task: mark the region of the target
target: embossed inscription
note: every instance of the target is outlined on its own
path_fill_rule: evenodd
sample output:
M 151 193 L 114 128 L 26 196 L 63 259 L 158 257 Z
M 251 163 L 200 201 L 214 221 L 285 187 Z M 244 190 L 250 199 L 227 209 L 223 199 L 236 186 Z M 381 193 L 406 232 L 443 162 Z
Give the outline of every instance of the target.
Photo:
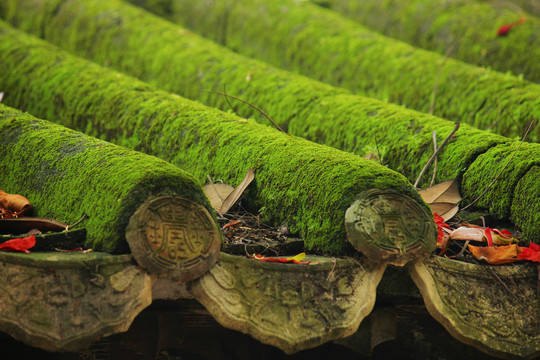
M 436 233 L 430 214 L 414 200 L 407 196 L 391 190 L 372 189 L 361 193 L 347 211 L 345 222 L 349 240 L 356 249 L 377 260 L 381 260 L 399 256 L 418 249 L 425 248 L 429 251 L 435 246 Z
M 208 269 L 216 260 L 219 252 L 220 238 L 218 230 L 211 216 L 203 206 L 189 200 L 178 197 L 164 196 L 152 200 L 142 205 L 132 217 L 127 232 L 128 239 L 133 255 L 139 263 L 150 271 L 164 273 L 169 272 L 174 278 L 188 279 L 198 276 Z

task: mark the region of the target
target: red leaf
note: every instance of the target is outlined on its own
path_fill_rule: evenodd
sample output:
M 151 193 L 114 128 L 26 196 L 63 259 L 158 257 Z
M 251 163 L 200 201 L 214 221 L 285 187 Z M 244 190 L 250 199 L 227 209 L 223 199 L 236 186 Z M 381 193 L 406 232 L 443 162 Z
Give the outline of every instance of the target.
M 33 235 L 28 236 L 30 237 L 12 239 L 0 244 L 0 251 L 16 252 L 20 252 L 29 253 L 28 249 L 34 247 L 36 243 L 35 236 Z
M 534 243 L 530 243 L 528 248 L 522 247 L 520 248 L 521 252 L 521 253 L 518 254 L 518 258 L 531 261 L 540 262 L 540 245 Z
M 442 227 L 450 228 L 450 226 L 444 222 L 444 220 L 441 216 L 436 213 L 433 213 L 434 217 L 434 220 L 436 224 Z
M 440 247 L 444 248 L 445 243 L 444 238 L 445 240 L 445 234 L 442 228 L 446 228 L 450 229 L 450 226 L 444 222 L 444 220 L 441 216 L 436 213 L 433 213 L 434 217 L 434 220 L 437 226 L 438 233 L 437 240 L 437 246 Z
M 510 30 L 512 26 L 509 24 L 505 24 L 499 28 L 497 32 L 497 36 L 502 36 L 507 34 Z
M 488 246 L 493 246 L 493 239 L 491 233 L 491 229 L 488 227 L 486 227 L 484 231 L 484 236 L 485 236 L 487 240 Z
M 527 19 L 523 16 L 521 16 L 520 20 L 507 24 L 502 25 L 498 30 L 497 32 L 497 36 L 504 36 L 508 34 L 511 28 L 512 28 L 519 25 L 524 23 L 526 20 Z

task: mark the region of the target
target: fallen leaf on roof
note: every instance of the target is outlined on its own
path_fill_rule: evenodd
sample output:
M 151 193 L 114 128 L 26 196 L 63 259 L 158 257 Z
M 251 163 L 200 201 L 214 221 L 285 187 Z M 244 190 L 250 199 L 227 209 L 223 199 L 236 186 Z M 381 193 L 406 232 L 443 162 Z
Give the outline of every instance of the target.
M 227 213 L 230 209 L 238 200 L 248 186 L 253 180 L 255 176 L 253 169 L 249 169 L 246 174 L 243 180 L 228 196 L 223 203 L 222 208 L 221 206 L 220 212 L 223 214 Z
M 523 260 L 518 257 L 519 251 L 519 247 L 515 244 L 500 246 L 497 247 L 493 246 L 482 247 L 480 246 L 474 246 L 469 244 L 468 248 L 472 255 L 478 260 L 483 260 L 491 264 L 504 264 Z
M 27 237 L 12 239 L 0 244 L 0 251 L 14 252 L 18 252 L 29 253 L 29 249 L 35 246 L 36 240 L 34 234 Z
M 528 248 L 522 247 L 520 248 L 521 252 L 518 254 L 518 258 L 525 260 L 528 260 L 540 263 L 540 245 L 534 243 L 530 243 Z
M 437 226 L 438 232 L 437 242 L 437 246 L 441 248 L 444 248 L 447 242 L 448 238 L 448 234 L 450 230 L 450 225 L 446 224 L 443 218 L 435 212 L 433 215 L 434 215 L 434 220 Z
M 455 240 L 473 241 L 484 242 L 490 246 L 497 245 L 507 245 L 511 243 L 517 243 L 519 240 L 512 235 L 508 230 L 504 230 L 492 229 L 488 227 L 486 228 L 478 227 L 462 226 L 450 232 L 450 239 Z
M 498 30 L 497 32 L 497 36 L 504 36 L 508 34 L 512 28 L 522 24 L 525 23 L 526 19 L 524 16 L 521 16 L 520 20 L 518 20 L 514 22 L 502 25 Z
M 208 184 L 203 186 L 203 190 L 205 194 L 210 201 L 211 205 L 214 210 L 219 211 L 223 205 L 223 203 L 228 196 L 234 191 L 234 187 L 228 184 L 222 183 L 214 183 Z
M 267 257 L 263 256 L 259 254 L 256 254 L 252 256 L 251 257 L 259 261 L 266 262 L 292 263 L 296 264 L 307 265 L 311 263 L 311 261 L 307 261 L 303 262 L 302 260 L 306 257 L 306 253 L 303 252 L 292 257 L 281 258 Z
M 29 200 L 22 196 L 17 194 L 9 194 L 2 190 L 0 190 L 0 216 L 6 217 L 17 216 L 30 209 L 32 206 Z
M 419 193 L 424 201 L 430 205 L 432 212 L 438 214 L 446 221 L 450 219 L 458 212 L 459 208 L 457 205 L 462 199 L 459 190 L 458 184 L 455 179 L 451 179 L 419 191 Z

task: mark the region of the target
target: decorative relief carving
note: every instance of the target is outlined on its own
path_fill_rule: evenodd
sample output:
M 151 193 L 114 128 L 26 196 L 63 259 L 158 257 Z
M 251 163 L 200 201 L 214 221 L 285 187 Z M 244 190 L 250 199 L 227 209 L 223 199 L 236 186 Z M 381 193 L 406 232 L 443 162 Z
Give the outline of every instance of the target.
M 222 253 L 218 262 L 205 275 L 191 282 L 192 291 L 195 296 L 223 326 L 250 334 L 260 341 L 280 348 L 287 353 L 291 353 L 319 345 L 328 341 L 347 336 L 354 332 L 363 318 L 371 311 L 375 300 L 375 290 L 385 268 L 384 264 L 375 265 L 367 263 L 360 264 L 356 261 L 339 259 L 333 262 L 331 258 L 314 257 L 310 260 L 316 265 L 303 265 L 268 263 Z
M 446 327 L 448 331 L 461 341 L 475 346 L 484 351 L 498 356 L 531 358 L 540 355 L 540 305 L 538 275 L 538 268 L 530 264 L 515 264 L 504 266 L 493 266 L 485 264 L 474 264 L 456 261 L 439 257 L 434 257 L 428 260 L 415 262 L 410 268 L 411 276 L 421 291 L 428 309 L 433 316 Z
M 126 232 L 126 236 L 133 255 L 139 264 L 152 272 L 166 274 L 172 279 L 181 280 L 188 280 L 199 276 L 203 273 L 218 259 L 221 242 L 219 232 L 213 218 L 207 210 L 201 205 L 189 200 L 174 196 L 166 196 L 157 198 L 142 204 L 131 218 Z
M 103 254 L 70 254 L 42 253 L 38 255 L 0 254 L 0 313 L 0 330 L 30 345 L 51 351 L 75 351 L 90 345 L 95 338 L 127 330 L 135 316 L 151 303 L 151 283 L 150 278 L 145 271 L 134 265 L 131 257 L 126 255 L 114 256 Z
M 347 211 L 345 217 L 345 223 L 348 235 L 348 239 L 356 249 L 360 251 L 374 261 L 388 261 L 396 265 L 402 265 L 416 256 L 416 252 L 420 250 L 430 251 L 434 249 L 436 240 L 436 232 L 431 215 L 413 199 L 405 195 L 392 190 L 373 189 L 365 191 L 359 195 Z

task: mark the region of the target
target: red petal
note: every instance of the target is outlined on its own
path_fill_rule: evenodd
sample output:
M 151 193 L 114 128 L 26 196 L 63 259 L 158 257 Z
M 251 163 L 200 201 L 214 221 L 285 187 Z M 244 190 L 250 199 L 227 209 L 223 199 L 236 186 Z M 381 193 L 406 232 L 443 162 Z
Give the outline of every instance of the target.
M 450 226 L 444 222 L 444 220 L 441 216 L 436 213 L 433 213 L 434 217 L 434 220 L 436 224 L 442 227 L 450 228 Z
M 522 247 L 520 248 L 521 252 L 521 253 L 518 254 L 518 258 L 531 261 L 540 262 L 540 245 L 534 243 L 530 243 L 528 248 Z
M 505 35 L 510 31 L 511 27 L 511 25 L 509 24 L 505 24 L 499 28 L 497 32 L 497 36 L 500 36 Z
M 444 238 L 444 234 L 443 230 L 439 227 L 437 227 L 438 231 L 437 241 L 437 245 L 440 247 L 442 247 L 442 241 Z
M 36 243 L 35 236 L 33 235 L 28 236 L 30 237 L 12 239 L 0 244 L 0 251 L 18 252 L 22 252 L 29 253 L 28 249 L 34 247 Z
M 501 230 L 503 231 L 499 231 L 499 232 L 501 236 L 508 238 L 513 237 L 512 233 L 506 229 Z M 498 231 L 497 229 L 494 229 L 494 231 Z
M 484 231 L 484 236 L 485 236 L 487 240 L 488 246 L 493 246 L 493 239 L 491 233 L 491 229 L 488 227 L 486 227 Z

